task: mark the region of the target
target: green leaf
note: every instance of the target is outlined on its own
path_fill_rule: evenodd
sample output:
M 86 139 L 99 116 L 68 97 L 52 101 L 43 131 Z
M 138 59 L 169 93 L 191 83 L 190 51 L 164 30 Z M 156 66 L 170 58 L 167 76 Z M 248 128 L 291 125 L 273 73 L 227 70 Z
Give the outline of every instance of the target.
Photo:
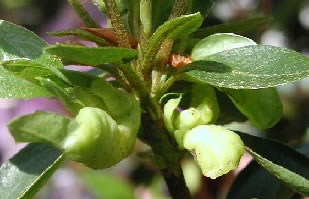
M 88 12 L 84 7 L 79 0 L 68 0 L 68 1 L 72 7 L 73 7 L 75 11 L 80 17 L 83 21 L 86 26 L 88 27 L 92 27 L 95 28 L 100 26 L 96 24 L 96 23 L 92 18 Z
M 153 12 L 152 10 L 152 15 L 153 33 L 160 26 L 165 22 L 167 21 L 172 11 L 175 0 L 152 0 L 152 6 Z M 191 0 L 186 10 L 188 14 L 200 12 L 202 17 L 205 18 L 209 13 L 211 9 L 213 4 L 213 0 Z
M 53 95 L 45 89 L 25 80 L 18 77 L 10 73 L 4 69 L 2 65 L 0 65 L 0 98 L 6 98 L 25 99 L 39 97 L 49 97 Z
M 155 32 L 159 26 L 160 26 L 165 22 L 167 21 L 171 13 L 175 0 L 152 0 L 152 20 L 153 32 Z
M 202 23 L 203 19 L 199 12 L 194 14 L 182 16 L 166 22 L 158 28 L 151 38 L 150 42 L 143 59 L 142 68 L 145 69 L 146 73 L 150 72 L 150 67 L 151 69 L 152 62 L 160 47 L 160 46 L 165 39 L 176 39 L 184 37 L 188 34 L 196 30 Z
M 186 73 L 190 81 L 207 83 L 214 86 L 238 89 L 254 89 L 272 87 L 297 81 L 309 76 L 309 59 L 306 57 L 292 50 L 270 46 L 253 45 L 224 51 L 202 58 L 205 61 L 194 61 L 186 67 L 190 69 L 197 68 L 197 70 L 193 70 Z
M 134 190 L 132 186 L 131 186 L 126 182 L 122 180 L 115 176 L 113 176 L 106 174 L 101 173 L 97 171 L 87 170 L 87 172 L 85 172 L 81 173 L 82 179 L 86 187 L 88 187 L 91 192 L 98 198 L 119 199 L 137 199 L 134 195 Z
M 252 40 L 248 38 L 238 35 L 236 35 L 232 33 L 218 33 L 205 38 L 195 45 L 196 46 L 192 49 L 191 56 L 194 60 L 201 60 L 205 59 L 205 57 L 224 51 L 233 49 L 252 45 L 256 45 L 256 43 Z
M 190 11 L 190 13 L 193 13 L 200 12 L 204 19 L 205 18 L 208 16 L 208 15 L 212 7 L 214 2 L 212 1 L 214 0 L 191 0 L 189 5 L 188 8 Z
M 195 38 L 199 38 L 202 39 L 213 34 L 218 33 L 227 33 L 244 34 L 257 31 L 262 27 L 267 25 L 271 23 L 272 19 L 271 17 L 254 17 L 256 18 L 252 18 L 231 22 L 217 25 L 205 28 L 202 28 L 198 30 L 191 34 L 191 37 Z
M 74 88 L 70 87 L 66 87 L 66 88 L 59 85 L 55 82 L 49 79 L 45 79 L 41 78 L 39 79 L 38 79 L 43 87 L 45 88 L 51 93 L 59 99 L 61 100 L 61 101 L 65 106 L 68 111 L 74 116 L 78 114 L 79 110 L 83 108 L 85 106 L 81 100 L 75 97 Z
M 239 109 L 239 111 L 245 115 L 254 126 L 260 129 L 265 129 L 270 128 L 276 124 L 280 119 L 282 115 L 282 104 L 276 89 L 272 88 L 254 90 L 242 89 L 239 90 L 222 88 L 220 90 L 226 93 L 233 102 L 235 106 Z
M 73 28 L 75 29 L 71 29 L 54 32 L 49 32 L 48 34 L 53 36 L 62 37 L 71 36 L 75 36 L 78 38 L 83 40 L 95 42 L 97 44 L 101 46 L 108 46 L 112 45 L 107 42 L 107 41 L 100 37 L 88 31 L 78 28 Z
M 0 20 L 0 64 L 4 61 L 16 60 L 17 59 L 27 59 L 34 60 L 38 63 L 43 64 L 51 68 L 64 68 L 60 60 L 51 56 L 42 49 L 48 45 L 41 39 L 32 32 L 27 30 L 24 28 L 11 23 L 6 21 Z M 47 90 L 36 85 L 23 79 L 9 73 L 0 65 L 0 98 L 10 98 L 25 99 L 39 97 L 50 97 L 51 95 Z
M 216 123 L 217 125 L 221 125 L 228 124 L 232 122 L 243 122 L 247 120 L 247 119 L 235 106 L 228 96 L 222 92 L 218 91 L 216 93 L 218 104 L 220 108 L 220 111 L 218 119 Z
M 230 189 L 228 194 L 227 199 L 246 199 L 250 198 L 273 199 L 291 199 L 296 193 L 287 187 L 282 184 L 276 177 L 272 175 L 260 166 L 258 165 L 256 161 L 252 161 L 249 165 L 238 174 Z M 309 144 L 296 148 L 296 150 L 305 155 L 309 157 Z
M 54 76 L 59 78 L 68 84 L 72 84 L 71 83 L 57 68 L 46 65 L 39 63 L 36 61 L 20 59 L 16 60 L 4 62 L 2 64 L 5 68 L 7 70 L 16 74 L 16 75 L 21 77 L 29 81 L 33 81 L 37 77 L 47 77 Z
M 82 46 L 72 45 L 59 44 L 46 48 L 47 52 L 52 54 L 77 63 L 87 65 L 93 66 L 108 63 L 122 62 L 127 60 L 134 59 L 137 55 L 137 51 L 133 49 L 122 48 L 110 47 L 101 47 L 93 48 Z
M 70 86 L 62 86 L 64 85 L 58 83 L 58 81 L 54 81 L 50 79 L 37 78 L 40 82 L 41 85 L 47 89 L 51 93 L 59 99 L 61 100 L 61 101 L 65 106 L 68 111 L 74 116 L 78 114 L 79 110 L 85 107 L 94 107 L 106 110 L 106 105 L 100 97 L 90 90 L 90 87 Z M 79 75 L 80 79 L 82 80 L 85 76 Z M 89 86 L 87 85 L 80 85 L 83 86 Z M 90 81 L 89 84 L 91 84 Z
M 0 169 L 0 197 L 3 199 L 28 199 L 33 197 L 41 188 L 44 185 L 61 163 L 64 158 L 59 150 L 44 144 L 30 144 L 18 153 L 11 159 L 7 162 L 2 165 Z
M 276 177 L 272 175 L 260 166 L 258 165 L 256 161 L 252 161 L 248 166 L 237 175 L 236 179 L 233 184 L 228 194 L 227 199 L 246 199 L 250 198 L 273 199 L 291 199 L 295 192 L 294 192 L 285 186 L 281 184 L 281 183 Z
M 32 114 L 22 116 L 17 118 L 10 122 L 8 126 L 9 130 L 14 138 L 16 142 L 24 142 L 43 143 L 47 143 L 57 147 L 58 149 L 62 149 L 62 144 L 68 133 L 74 130 L 78 125 L 76 121 L 67 117 L 55 113 L 51 113 L 39 111 Z M 50 128 L 52 124 L 53 128 Z
M 185 36 L 196 30 L 202 23 L 203 19 L 200 13 L 194 13 L 196 14 L 185 15 L 166 22 L 158 28 L 152 37 L 149 45 L 150 45 L 147 52 L 149 52 L 153 53 L 152 50 L 158 49 L 162 42 L 166 39 L 177 39 Z
M 64 68 L 60 60 L 56 58 L 51 56 L 44 51 L 44 49 L 47 45 L 42 39 L 37 36 L 32 32 L 22 27 L 0 19 L 0 61 L 7 61 L 16 59 L 25 58 L 35 60 L 39 63 L 53 67 L 60 68 Z
M 3 62 L 2 64 L 5 69 L 11 73 L 21 78 L 31 82 L 35 83 L 35 78 L 38 77 L 47 77 L 55 75 L 49 70 L 39 64 L 35 62 L 34 61 L 21 59 L 22 60 L 15 60 Z
M 269 140 L 253 136 L 243 133 L 237 132 L 245 144 L 247 150 L 262 167 L 263 167 L 294 191 L 309 197 L 309 172 L 308 168 L 309 164 L 309 158 L 282 144 Z
M 61 98 L 55 90 L 55 85 L 58 89 L 58 91 L 62 90 L 65 94 L 66 93 L 71 90 L 71 93 L 67 95 L 73 98 L 78 96 L 83 95 L 81 90 L 86 89 L 91 87 L 92 81 L 98 78 L 96 76 L 76 71 L 63 70 L 59 71 L 58 69 L 54 68 L 48 71 L 49 67 L 40 65 L 34 61 L 26 60 L 16 60 L 12 61 L 4 62 L 6 70 L 2 70 L 8 75 L 4 76 L 10 79 L 7 80 L 12 81 L 16 78 L 28 86 L 26 88 L 19 82 L 7 84 L 3 86 L 3 96 L 0 91 L 0 97 L 8 97 L 30 98 L 34 96 L 42 97 L 47 97 L 56 96 Z M 47 81 L 51 81 L 54 86 L 52 90 L 49 84 L 42 84 L 43 80 Z M 93 100 L 93 94 L 88 94 L 84 99 L 89 101 Z M 70 85 L 75 85 L 73 89 L 66 90 Z M 35 88 L 33 92 L 30 92 L 30 86 Z M 10 91 L 11 90 L 15 92 L 11 93 L 4 93 Z M 6 72 L 7 69 L 10 73 Z M 16 85 L 19 86 L 15 88 Z M 9 86 L 11 88 L 6 88 Z M 80 87 L 84 89 L 78 88 Z M 10 74 L 13 73 L 14 75 Z
M 87 73 L 83 72 L 67 70 L 62 70 L 61 72 L 66 76 L 73 85 L 85 88 L 90 88 L 93 81 L 94 80 L 98 78 L 97 76 Z

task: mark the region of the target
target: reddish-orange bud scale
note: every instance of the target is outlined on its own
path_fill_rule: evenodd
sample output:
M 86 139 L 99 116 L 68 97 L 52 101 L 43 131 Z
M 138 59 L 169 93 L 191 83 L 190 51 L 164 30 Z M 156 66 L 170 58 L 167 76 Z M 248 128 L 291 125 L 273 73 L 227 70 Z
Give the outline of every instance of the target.
M 181 68 L 188 64 L 192 63 L 193 59 L 190 57 L 185 55 L 175 54 L 171 54 L 169 58 L 169 64 L 173 67 L 177 69 Z
M 104 39 L 110 43 L 115 46 L 118 46 L 118 44 L 115 31 L 111 28 L 92 28 L 82 27 L 82 29 L 95 34 L 96 35 Z M 136 49 L 138 45 L 138 41 L 134 38 L 131 36 L 129 36 L 129 41 L 132 48 Z

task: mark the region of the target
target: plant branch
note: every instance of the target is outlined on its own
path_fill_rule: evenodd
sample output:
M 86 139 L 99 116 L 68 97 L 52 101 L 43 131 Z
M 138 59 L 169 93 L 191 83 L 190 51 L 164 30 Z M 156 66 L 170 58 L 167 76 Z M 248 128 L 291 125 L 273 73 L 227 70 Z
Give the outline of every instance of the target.
M 169 19 L 173 19 L 182 15 L 184 12 L 188 4 L 191 0 L 176 0 L 173 7 L 171 14 L 169 17 Z
M 148 111 L 152 116 L 152 120 L 156 120 L 161 117 L 161 112 L 159 107 L 157 103 L 152 99 L 151 99 L 149 94 L 150 92 L 148 88 L 145 83 L 132 68 L 134 68 L 129 64 L 118 64 L 116 67 L 120 69 L 123 73 L 129 82 L 129 83 L 132 88 L 137 94 L 138 98 L 140 99 L 142 107 Z
M 141 23 L 140 36 L 140 45 L 142 52 L 143 53 L 141 57 L 140 62 L 142 62 L 144 54 L 146 51 L 149 45 L 150 40 L 152 31 L 152 1 L 150 0 L 141 0 L 140 5 L 140 19 Z M 140 73 L 142 73 L 141 70 Z
M 91 28 L 95 28 L 100 27 L 92 18 L 87 11 L 80 2 L 79 0 L 69 0 L 69 2 L 76 12 L 81 18 L 86 26 Z
M 153 151 L 156 165 L 158 166 L 165 180 L 170 193 L 173 199 L 191 199 L 190 193 L 186 185 L 180 163 L 181 159 L 183 155 L 183 152 L 179 150 L 176 144 L 173 140 L 170 135 L 166 130 L 164 126 L 163 120 L 154 121 L 147 115 L 143 115 L 142 119 L 143 129 L 139 134 L 139 138 L 149 145 L 150 145 Z
M 171 40 L 166 40 L 161 46 L 161 48 L 158 53 L 156 66 L 152 74 L 152 84 L 151 95 L 152 97 L 156 97 L 156 95 L 160 89 L 162 84 L 166 81 L 166 74 L 165 76 L 166 71 L 166 67 L 169 60 L 169 56 L 171 52 L 173 45 L 173 41 Z
M 152 26 L 152 1 L 150 0 L 141 0 L 140 5 L 140 19 L 143 27 L 143 31 L 145 35 L 149 38 L 151 36 Z
M 129 36 L 126 29 L 125 30 L 125 26 L 120 16 L 115 0 L 104 0 L 104 1 L 106 8 L 107 14 L 111 21 L 111 23 L 116 34 L 116 36 L 118 44 L 119 47 L 130 48 L 131 48 L 131 46 L 129 40 Z

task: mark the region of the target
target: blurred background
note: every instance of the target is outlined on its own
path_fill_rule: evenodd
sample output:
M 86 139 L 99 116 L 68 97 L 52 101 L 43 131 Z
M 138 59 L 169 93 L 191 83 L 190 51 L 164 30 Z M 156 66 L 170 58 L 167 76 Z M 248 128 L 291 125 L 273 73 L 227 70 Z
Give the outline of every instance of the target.
M 76 163 L 68 162 L 53 175 L 52 179 L 36 197 L 38 199 L 64 199 L 68 198 L 83 199 L 165 199 L 168 192 L 161 177 L 156 171 L 146 153 L 137 153 L 131 157 L 123 161 L 119 165 L 107 170 L 94 172 Z M 243 35 L 253 39 L 261 44 L 291 48 L 305 55 L 309 55 L 309 0 L 216 0 L 213 10 L 204 23 L 204 27 L 258 16 L 273 16 L 273 22 L 263 30 Z M 74 39 L 69 37 L 63 38 L 57 38 L 49 36 L 45 33 L 59 30 L 83 26 L 82 22 L 65 0 L 0 0 L 0 18 L 23 26 L 39 35 L 50 44 Z M 309 79 L 304 80 L 296 83 L 278 87 L 284 106 L 284 117 L 277 125 L 264 135 L 271 138 L 279 140 L 293 146 L 297 146 L 309 143 Z M 6 161 L 18 151 L 24 145 L 16 145 L 7 131 L 7 124 L 12 118 L 38 110 L 46 110 L 59 113 L 66 114 L 62 105 L 57 101 L 50 99 L 16 100 L 9 100 L 1 99 L 0 104 L 0 164 Z M 187 183 L 196 199 L 220 199 L 225 197 L 236 173 L 244 167 L 250 160 L 250 156 L 244 156 L 241 167 L 236 172 L 228 174 L 213 181 L 202 177 L 198 167 L 190 159 L 183 161 L 183 166 Z M 86 8 L 90 11 L 92 15 L 103 27 L 106 23 L 104 17 L 90 1 L 82 0 Z M 246 123 L 240 127 L 254 134 L 257 130 Z M 147 151 L 147 147 L 139 142 L 136 147 L 136 151 Z M 295 194 L 294 198 L 302 198 Z

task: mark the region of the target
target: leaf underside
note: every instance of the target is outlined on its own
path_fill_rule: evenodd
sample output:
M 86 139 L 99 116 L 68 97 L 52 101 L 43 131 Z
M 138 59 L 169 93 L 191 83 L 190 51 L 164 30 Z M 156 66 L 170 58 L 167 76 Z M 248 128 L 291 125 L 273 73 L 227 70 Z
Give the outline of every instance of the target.
M 47 181 L 53 173 L 59 166 L 62 161 L 63 157 L 61 152 L 57 149 L 44 144 L 29 144 L 12 158 L 7 162 L 2 165 L 0 169 L 0 199 L 29 199 L 33 197 L 41 188 Z
M 248 134 L 237 132 L 245 144 L 247 150 L 254 158 L 258 163 L 273 175 L 275 176 L 288 187 L 294 191 L 306 196 L 309 196 L 309 158 L 302 154 L 288 147 L 277 142 L 265 139 L 258 137 L 252 136 Z

